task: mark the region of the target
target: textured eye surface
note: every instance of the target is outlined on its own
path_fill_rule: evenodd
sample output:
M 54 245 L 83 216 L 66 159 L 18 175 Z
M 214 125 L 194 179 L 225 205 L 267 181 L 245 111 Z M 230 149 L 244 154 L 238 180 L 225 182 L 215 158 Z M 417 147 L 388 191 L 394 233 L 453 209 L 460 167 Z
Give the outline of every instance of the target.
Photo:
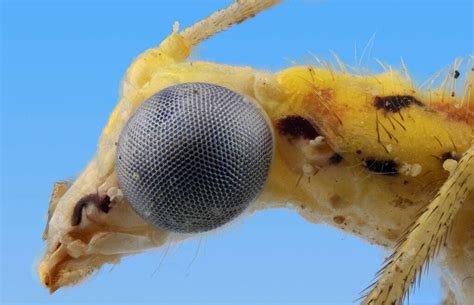
M 250 100 L 224 87 L 205 83 L 184 83 L 164 89 L 142 103 L 123 129 L 119 140 L 116 159 L 116 167 L 119 184 L 126 198 L 137 213 L 148 222 L 160 228 L 170 231 L 188 233 L 207 231 L 223 225 L 242 213 L 260 192 L 267 178 L 273 154 L 273 144 L 272 131 L 260 109 Z

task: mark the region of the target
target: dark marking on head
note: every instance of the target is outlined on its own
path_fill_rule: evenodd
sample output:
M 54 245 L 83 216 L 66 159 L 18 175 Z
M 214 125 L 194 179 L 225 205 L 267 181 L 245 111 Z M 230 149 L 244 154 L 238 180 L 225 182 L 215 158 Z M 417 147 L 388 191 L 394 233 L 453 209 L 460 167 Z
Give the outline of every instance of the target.
M 82 212 L 85 207 L 92 202 L 97 201 L 98 199 L 98 195 L 96 194 L 91 194 L 81 198 L 76 204 L 74 207 L 72 216 L 71 223 L 72 226 L 76 226 L 80 224 L 82 220 Z
M 279 134 L 293 138 L 301 138 L 310 140 L 316 138 L 319 134 L 315 127 L 311 123 L 311 122 L 304 118 L 300 116 L 295 115 L 292 115 L 279 119 L 276 124 L 276 127 L 279 133 Z
M 455 70 L 454 73 L 453 77 L 454 75 L 454 79 L 455 79 L 459 78 L 460 74 L 461 73 L 457 70 Z
M 334 153 L 329 159 L 330 164 L 335 165 L 340 163 L 343 159 L 343 158 L 340 154 L 336 153 Z
M 394 176 L 398 174 L 398 166 L 395 161 L 391 160 L 384 160 L 368 159 L 364 161 L 364 166 L 370 171 L 378 173 L 383 175 Z
M 361 153 L 362 155 L 362 151 L 360 149 L 355 152 L 360 155 Z
M 97 194 L 90 194 L 83 197 L 78 201 L 74 207 L 72 216 L 71 221 L 71 226 L 77 226 L 81 223 L 82 219 L 82 213 L 83 209 L 87 207 L 89 204 L 93 204 L 97 209 L 105 213 L 108 213 L 110 209 L 110 197 L 106 195 L 106 196 L 101 197 Z
M 402 108 L 407 108 L 412 105 L 423 106 L 423 103 L 411 96 L 407 95 L 394 95 L 392 96 L 388 96 L 382 97 L 376 96 L 374 102 L 374 106 L 378 109 L 382 109 L 387 112 L 398 113 Z
M 442 155 L 441 154 L 440 160 L 443 162 L 447 160 L 448 159 L 452 159 L 458 161 L 460 160 L 459 156 L 454 152 L 447 152 Z

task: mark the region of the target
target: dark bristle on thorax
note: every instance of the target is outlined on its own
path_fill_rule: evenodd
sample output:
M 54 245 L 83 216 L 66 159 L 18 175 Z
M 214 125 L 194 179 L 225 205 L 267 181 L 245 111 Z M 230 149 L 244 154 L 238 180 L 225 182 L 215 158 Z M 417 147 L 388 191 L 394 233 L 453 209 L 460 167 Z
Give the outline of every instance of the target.
M 383 96 L 385 97 L 376 96 L 374 102 L 374 106 L 378 109 L 382 109 L 387 112 L 398 113 L 401 109 L 410 107 L 412 105 L 423 106 L 423 103 L 416 99 L 415 97 L 407 95 L 393 95 L 391 96 Z
M 276 124 L 276 128 L 279 134 L 283 136 L 287 136 L 293 138 L 301 138 L 310 140 L 316 138 L 319 134 L 318 132 L 311 122 L 304 118 L 300 116 L 296 115 L 291 115 L 285 117 L 278 120 Z

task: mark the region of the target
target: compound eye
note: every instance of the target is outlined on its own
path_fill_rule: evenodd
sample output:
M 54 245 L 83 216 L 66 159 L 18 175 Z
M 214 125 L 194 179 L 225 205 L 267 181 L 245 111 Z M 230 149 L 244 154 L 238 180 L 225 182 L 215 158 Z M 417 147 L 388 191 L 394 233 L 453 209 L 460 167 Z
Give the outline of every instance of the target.
M 205 83 L 184 83 L 164 89 L 151 97 L 140 105 L 121 133 L 116 154 L 116 167 L 119 184 L 126 198 L 136 212 L 147 222 L 167 231 L 186 233 L 193 233 L 211 230 L 229 222 L 243 212 L 259 194 L 268 176 L 273 154 L 273 141 L 272 130 L 265 116 L 256 104 L 247 98 L 221 86 Z

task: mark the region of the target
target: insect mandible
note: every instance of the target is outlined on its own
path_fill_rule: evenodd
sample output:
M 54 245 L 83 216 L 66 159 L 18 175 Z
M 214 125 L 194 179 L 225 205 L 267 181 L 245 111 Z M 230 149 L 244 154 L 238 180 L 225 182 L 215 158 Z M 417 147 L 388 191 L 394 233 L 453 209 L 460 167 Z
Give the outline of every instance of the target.
M 459 304 L 472 304 L 474 299 L 474 281 L 464 281 L 474 274 L 474 205 L 474 97 L 472 91 L 474 72 L 468 71 L 464 95 L 456 97 L 446 84 L 459 77 L 458 70 L 452 71 L 443 87 L 424 91 L 417 88 L 402 73 L 389 69 L 380 74 L 365 74 L 349 73 L 342 65 L 337 69 L 321 61 L 321 65 L 296 66 L 274 73 L 262 72 L 246 67 L 235 67 L 210 62 L 186 61 L 192 48 L 204 40 L 234 24 L 239 23 L 280 1 L 274 0 L 240 0 L 181 31 L 176 23 L 171 35 L 158 46 L 143 53 L 130 65 L 122 83 L 121 97 L 102 133 L 96 154 L 82 173 L 72 184 L 59 182 L 55 184 L 49 205 L 47 226 L 43 236 L 47 241 L 47 249 L 39 267 L 40 281 L 52 292 L 61 287 L 77 283 L 106 263 L 118 263 L 123 256 L 157 247 L 190 236 L 171 233 L 148 223 L 135 213 L 120 189 L 116 169 L 117 144 L 124 127 L 143 102 L 170 86 L 187 83 L 204 83 L 221 86 L 247 98 L 262 110 L 272 129 L 275 146 L 270 171 L 262 191 L 246 212 L 289 205 L 308 221 L 328 223 L 378 245 L 390 248 L 393 252 L 362 299 L 363 304 L 400 304 L 424 267 L 435 259 L 441 263 L 449 301 Z

